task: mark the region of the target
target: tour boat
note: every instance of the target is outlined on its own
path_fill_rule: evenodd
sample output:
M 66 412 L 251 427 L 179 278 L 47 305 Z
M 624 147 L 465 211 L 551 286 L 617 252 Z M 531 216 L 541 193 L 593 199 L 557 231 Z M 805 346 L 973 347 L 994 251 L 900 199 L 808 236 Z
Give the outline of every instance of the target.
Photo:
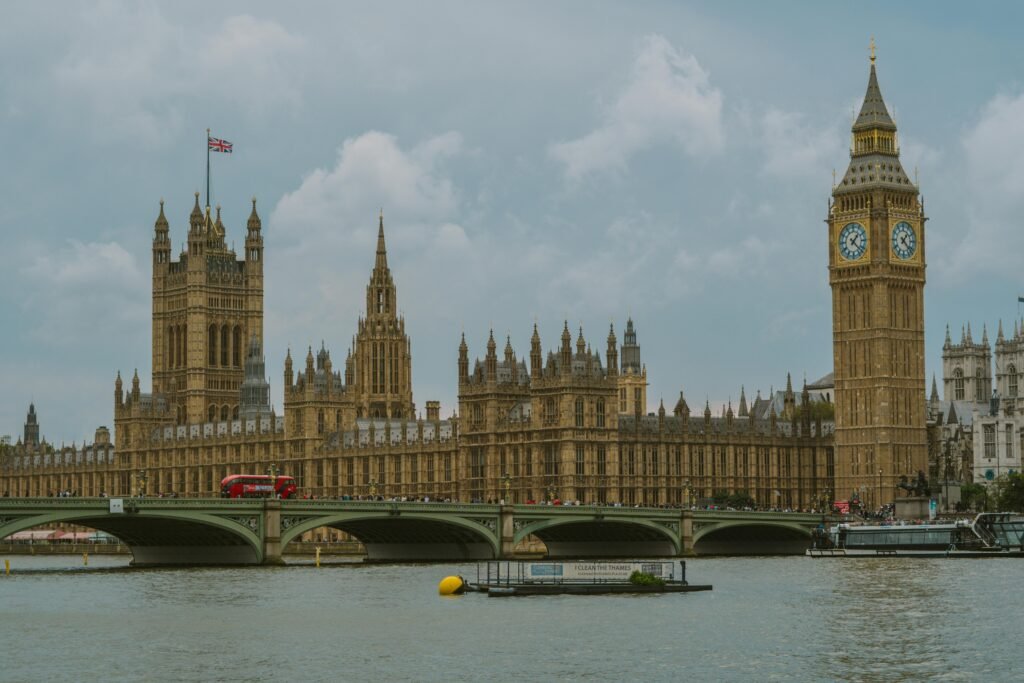
M 863 525 L 840 523 L 829 528 L 819 527 L 812 536 L 812 545 L 805 554 L 812 557 L 877 557 L 881 556 L 918 557 L 1024 557 L 1024 518 L 1016 517 L 1009 513 L 981 513 L 972 520 L 963 519 L 948 523 L 882 525 Z

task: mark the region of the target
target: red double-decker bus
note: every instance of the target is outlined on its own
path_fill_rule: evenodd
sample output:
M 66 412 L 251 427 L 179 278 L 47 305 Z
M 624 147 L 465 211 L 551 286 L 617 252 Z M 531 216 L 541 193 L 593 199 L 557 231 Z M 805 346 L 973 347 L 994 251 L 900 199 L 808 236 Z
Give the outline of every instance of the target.
M 236 474 L 225 477 L 221 483 L 221 498 L 263 498 L 274 497 L 283 499 L 294 498 L 298 492 L 293 476 L 279 475 L 275 478 L 265 475 Z

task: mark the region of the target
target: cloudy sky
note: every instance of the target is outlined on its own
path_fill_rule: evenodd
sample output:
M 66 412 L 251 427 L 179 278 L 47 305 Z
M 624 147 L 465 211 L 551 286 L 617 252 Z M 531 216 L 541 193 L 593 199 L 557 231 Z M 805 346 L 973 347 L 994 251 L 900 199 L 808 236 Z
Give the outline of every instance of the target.
M 250 197 L 257 195 L 266 237 L 266 349 L 273 401 L 280 408 L 283 357 L 324 341 L 339 362 L 353 334 L 372 265 L 377 211 L 383 206 L 391 265 L 412 342 L 415 400 L 441 399 L 445 416 L 455 406 L 457 343 L 464 328 L 472 356 L 482 355 L 490 326 L 524 355 L 536 319 L 546 348 L 556 344 L 564 319 L 601 350 L 611 320 L 620 336 L 627 315 L 635 320 L 650 381 L 650 401 L 672 403 L 682 388 L 692 403 L 736 401 L 742 384 L 753 392 L 831 372 L 831 328 L 825 217 L 833 170 L 845 170 L 852 108 L 859 106 L 867 82 L 869 37 L 876 37 L 881 89 L 899 124 L 905 169 L 918 169 L 928 215 L 927 369 L 939 372 L 944 325 L 982 327 L 1018 317 L 1024 240 L 1024 58 L 1019 47 L 1019 3 L 866 2 L 853 6 L 816 3 L 470 3 L 199 3 L 46 3 L 7 5 L 0 28 L 0 321 L 0 434 L 20 435 L 28 402 L 35 400 L 45 436 L 56 442 L 89 439 L 98 424 L 112 425 L 113 377 L 139 369 L 144 392 L 150 387 L 150 247 L 159 198 L 164 197 L 175 247 L 184 242 L 193 193 L 204 185 L 205 129 L 234 143 L 236 153 L 213 158 L 213 203 L 222 205 L 229 238 L 241 246 Z

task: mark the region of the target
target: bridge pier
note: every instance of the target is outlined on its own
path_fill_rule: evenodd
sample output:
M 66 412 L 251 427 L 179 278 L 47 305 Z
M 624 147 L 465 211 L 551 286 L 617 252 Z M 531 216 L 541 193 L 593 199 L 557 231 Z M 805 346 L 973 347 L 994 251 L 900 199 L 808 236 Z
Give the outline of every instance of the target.
M 680 546 L 681 555 L 686 556 L 694 555 L 694 546 L 693 511 L 685 509 L 681 511 L 680 524 Z
M 499 554 L 497 559 L 510 559 L 514 558 L 515 536 L 514 524 L 515 510 L 514 505 L 502 505 L 499 510 L 498 531 L 500 543 L 500 547 Z
M 282 557 L 281 536 L 281 501 L 276 499 L 265 499 L 262 518 L 263 528 L 263 565 L 284 565 L 285 563 Z

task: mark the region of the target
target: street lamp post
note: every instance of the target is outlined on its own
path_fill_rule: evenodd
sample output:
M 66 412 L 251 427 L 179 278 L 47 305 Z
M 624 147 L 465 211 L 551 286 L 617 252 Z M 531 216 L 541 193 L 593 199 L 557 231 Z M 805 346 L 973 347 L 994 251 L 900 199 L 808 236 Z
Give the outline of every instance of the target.
M 136 477 L 138 481 L 138 497 L 144 497 L 146 489 L 146 483 L 148 478 L 147 469 L 142 469 L 137 472 Z
M 881 467 L 878 470 L 878 498 L 876 502 L 877 507 L 880 509 L 882 505 L 882 477 L 883 471 Z
M 271 497 L 278 498 L 277 489 L 277 476 L 279 471 L 275 463 L 271 463 L 267 469 L 267 473 L 271 481 Z
M 504 489 L 505 495 L 504 500 L 506 504 L 511 504 L 510 492 L 512 479 L 509 473 L 505 472 L 502 476 L 502 484 Z
M 553 503 L 556 497 L 557 491 L 556 485 L 552 482 L 548 484 L 546 491 L 548 498 L 549 503 Z
M 683 482 L 683 503 L 684 507 L 689 507 L 690 501 L 690 480 L 686 478 Z
M 378 484 L 375 480 L 371 479 L 369 482 L 369 494 L 371 499 L 375 499 L 377 494 Z
M 950 450 L 950 444 L 948 440 L 943 443 L 943 459 L 944 465 L 943 470 L 944 488 L 943 503 L 945 512 L 949 513 L 949 503 L 948 494 Z

